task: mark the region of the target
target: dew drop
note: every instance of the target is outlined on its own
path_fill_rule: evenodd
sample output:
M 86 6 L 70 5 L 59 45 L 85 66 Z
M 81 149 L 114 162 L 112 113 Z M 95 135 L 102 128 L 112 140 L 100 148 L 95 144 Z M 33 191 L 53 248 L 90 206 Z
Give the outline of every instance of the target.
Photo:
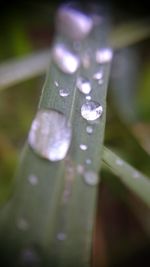
M 84 172 L 84 166 L 82 165 L 77 165 L 77 171 L 79 174 L 83 174 Z
M 41 266 L 40 264 L 41 262 L 39 257 L 36 251 L 32 248 L 27 248 L 29 249 L 24 249 L 21 253 L 19 259 L 19 266 L 24 267 L 37 267 Z
M 66 238 L 66 234 L 62 232 L 61 232 L 57 234 L 57 239 L 61 241 L 64 241 Z
M 90 101 L 92 99 L 90 95 L 89 95 L 85 97 L 86 99 L 86 100 Z
M 100 118 L 103 112 L 103 109 L 101 105 L 98 103 L 94 101 L 90 101 L 82 105 L 81 110 L 81 114 L 83 118 L 89 121 L 93 121 L 99 118 L 99 116 Z
M 33 150 L 39 155 L 51 161 L 58 161 L 64 159 L 66 155 L 70 145 L 72 133 L 71 129 L 68 125 L 66 118 L 63 114 L 53 110 L 43 109 L 42 109 L 37 112 L 35 119 L 33 121 L 28 138 L 28 141 Z
M 65 89 L 61 89 L 59 90 L 59 94 L 61 97 L 65 97 L 69 96 L 69 90 Z
M 31 175 L 28 176 L 28 179 L 32 186 L 33 184 L 33 186 L 37 185 L 38 181 L 38 179 L 36 175 L 31 174 Z
M 104 72 L 100 71 L 98 72 L 97 72 L 93 75 L 93 79 L 97 80 L 101 80 L 103 77 L 103 73 Z
M 60 84 L 56 81 L 54 81 L 55 86 L 58 87 L 59 85 Z
M 87 150 L 87 145 L 83 144 L 80 144 L 80 149 L 84 151 Z
M 85 53 L 84 55 L 83 53 L 82 60 L 82 64 L 85 69 L 88 69 L 90 67 L 91 63 L 91 58 L 89 54 L 90 53 Z
M 116 158 L 116 164 L 120 166 L 124 165 L 123 164 L 123 161 L 122 160 L 118 158 L 117 160 Z
M 25 231 L 29 229 L 29 225 L 27 221 L 23 218 L 19 218 L 17 222 L 17 227 L 21 230 Z
M 134 171 L 133 174 L 133 178 L 137 179 L 140 178 L 140 174 L 136 171 Z
M 88 134 L 92 134 L 93 132 L 93 127 L 92 126 L 88 126 L 86 127 L 86 131 Z
M 113 56 L 113 53 L 111 49 L 109 48 L 102 48 L 104 49 L 100 49 L 96 51 L 96 62 L 100 64 L 102 63 L 106 63 L 111 61 Z
M 72 9 L 74 8 L 64 6 L 59 9 L 57 19 L 57 25 L 58 29 L 66 35 L 75 40 L 81 40 L 85 38 L 89 33 L 91 30 L 93 26 L 93 22 L 91 18 L 88 16 L 82 13 L 78 10 Z
M 77 84 L 76 84 L 78 89 L 80 89 L 78 90 L 84 94 L 89 94 L 90 93 L 92 88 L 91 89 L 91 85 L 88 79 L 82 77 L 78 77 L 77 80 Z
M 53 47 L 52 51 L 52 55 L 53 59 L 56 64 L 60 69 L 62 71 L 65 73 L 72 74 L 76 72 L 79 66 L 80 62 L 78 56 L 73 53 L 66 48 L 63 44 L 57 44 Z
M 89 165 L 90 165 L 92 161 L 90 161 L 92 160 L 87 158 L 85 161 L 86 164 Z
M 89 185 L 93 186 L 97 185 L 99 181 L 99 177 L 98 177 L 97 173 L 96 173 L 92 171 L 88 171 L 84 173 L 84 181 Z

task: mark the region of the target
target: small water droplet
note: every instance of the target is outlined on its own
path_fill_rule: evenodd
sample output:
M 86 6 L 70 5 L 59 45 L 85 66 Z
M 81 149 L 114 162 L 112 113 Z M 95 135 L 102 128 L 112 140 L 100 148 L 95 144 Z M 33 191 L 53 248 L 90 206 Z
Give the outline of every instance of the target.
M 90 161 L 92 160 L 87 158 L 85 161 L 86 164 L 89 165 L 90 165 L 92 161 Z
M 86 131 L 88 134 L 92 134 L 93 132 L 93 127 L 92 126 L 88 126 L 86 127 Z
M 88 79 L 82 77 L 78 77 L 77 80 L 77 84 L 76 84 L 78 89 L 80 89 L 78 90 L 84 94 L 89 94 L 90 93 L 92 88 L 91 89 L 91 85 Z
M 101 80 L 103 77 L 103 73 L 104 72 L 100 71 L 98 72 L 97 72 L 93 75 L 93 79 L 97 80 Z
M 32 186 L 33 184 L 33 186 L 37 185 L 38 181 L 38 179 L 36 175 L 31 174 L 31 175 L 28 176 L 28 179 Z
M 85 97 L 86 99 L 86 100 L 90 101 L 92 99 L 90 95 L 89 95 Z
M 84 166 L 82 165 L 77 165 L 77 171 L 79 174 L 83 174 L 84 172 Z
M 89 54 L 90 53 L 85 53 L 84 55 L 83 53 L 82 60 L 82 64 L 85 69 L 88 69 L 90 67 L 91 63 L 91 58 Z
M 103 112 L 103 109 L 101 105 L 98 103 L 94 101 L 90 101 L 82 105 L 81 110 L 81 114 L 83 118 L 89 121 L 93 121 L 99 118 L 99 116 L 100 118 Z
M 101 85 L 103 84 L 103 79 L 99 80 L 98 79 L 98 84 Z
M 66 238 L 66 234 L 62 232 L 61 232 L 57 234 L 57 239 L 61 241 L 64 241 Z
M 93 22 L 91 18 L 86 15 L 82 13 L 78 10 L 76 10 L 70 7 L 64 6 L 59 9 L 57 19 L 57 25 L 58 29 L 66 35 L 75 40 L 81 40 L 85 38 L 89 33 L 91 30 L 93 26 Z
M 34 249 L 30 248 L 26 249 L 24 249 L 21 253 L 19 259 L 19 266 L 24 267 L 36 267 L 41 266 L 40 263 L 41 262 L 39 257 L 37 253 Z
M 87 145 L 83 144 L 80 144 L 80 149 L 84 151 L 87 150 Z
M 140 176 L 139 172 L 135 171 L 133 173 L 133 178 L 137 179 L 141 177 Z
M 65 97 L 69 96 L 69 90 L 67 89 L 60 89 L 59 92 L 59 94 L 61 97 Z
M 123 161 L 122 160 L 118 158 L 117 160 L 116 158 L 116 164 L 120 166 L 124 165 L 123 164 Z
M 72 134 L 71 128 L 69 126 L 67 122 L 66 118 L 63 114 L 53 110 L 43 109 L 42 109 L 38 111 L 36 116 L 32 124 L 28 139 L 28 141 L 33 150 L 38 154 L 43 157 L 51 161 L 58 161 L 64 159 L 66 155 L 70 145 Z
M 53 59 L 56 64 L 60 69 L 62 71 L 65 73 L 72 74 L 76 72 L 79 66 L 80 62 L 78 56 L 73 53 L 66 48 L 63 44 L 57 44 L 53 47 L 52 51 L 52 55 Z
M 60 84 L 56 81 L 54 81 L 55 86 L 58 87 L 59 85 Z
M 84 173 L 84 179 L 87 184 L 93 186 L 97 185 L 99 181 L 99 177 L 98 177 L 97 173 L 96 173 L 92 171 L 88 171 Z
M 19 218 L 17 222 L 17 227 L 21 230 L 25 231 L 29 229 L 29 225 L 27 221 L 23 218 Z
M 96 51 L 96 62 L 100 64 L 102 63 L 106 63 L 111 61 L 113 56 L 113 53 L 111 49 L 109 48 L 102 48 L 104 49 L 100 49 Z

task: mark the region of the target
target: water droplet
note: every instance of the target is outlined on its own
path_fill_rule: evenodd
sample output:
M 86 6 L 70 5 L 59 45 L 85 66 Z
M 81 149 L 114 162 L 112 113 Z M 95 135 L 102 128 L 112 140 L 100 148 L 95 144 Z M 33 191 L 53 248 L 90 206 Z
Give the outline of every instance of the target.
M 81 110 L 81 114 L 83 118 L 89 121 L 93 121 L 99 118 L 99 116 L 100 118 L 103 112 L 103 109 L 101 105 L 98 103 L 94 101 L 89 101 L 91 102 L 88 102 L 82 105 Z
M 86 15 L 82 13 L 78 10 L 76 10 L 70 7 L 68 7 L 64 6 L 66 7 L 61 7 L 58 12 L 57 20 L 58 24 L 57 22 L 58 29 L 66 35 L 75 40 L 81 40 L 85 38 L 89 33 L 91 30 L 93 26 L 93 22 L 91 18 Z
M 54 61 L 59 68 L 65 73 L 72 74 L 77 71 L 78 68 L 80 63 L 78 56 L 73 53 L 66 48 L 63 44 L 57 44 L 53 47 L 52 52 L 52 56 Z
M 58 87 L 59 85 L 60 84 L 56 81 L 54 81 L 55 86 Z
M 83 174 L 84 172 L 84 166 L 82 165 L 77 165 L 77 171 L 79 174 Z
M 90 53 L 85 53 L 84 55 L 83 53 L 82 60 L 82 64 L 85 69 L 88 69 L 90 66 L 91 62 L 91 58 L 89 54 Z
M 92 161 L 90 160 L 92 159 L 86 159 L 85 162 L 87 165 L 90 165 Z
M 133 173 L 133 178 L 137 179 L 141 177 L 140 176 L 139 172 L 135 171 Z
M 113 53 L 111 49 L 109 48 L 102 48 L 104 49 L 97 50 L 96 53 L 96 62 L 100 64 L 102 63 L 106 63 L 111 61 L 113 56 Z
M 43 157 L 51 161 L 58 161 L 64 159 L 66 155 L 70 145 L 71 139 L 72 134 L 71 129 L 68 125 L 67 121 L 64 115 L 63 114 L 53 110 L 43 109 L 38 111 L 36 116 L 32 124 L 28 139 L 28 141 L 33 150 L 38 154 Z
M 101 80 L 103 77 L 103 73 L 104 72 L 100 71 L 98 72 L 97 72 L 93 75 L 93 79 L 97 80 Z
M 86 95 L 86 100 L 90 101 L 92 99 L 90 95 L 88 95 L 87 97 Z
M 116 164 L 120 166 L 124 165 L 123 164 L 123 161 L 122 160 L 118 158 L 117 160 L 116 158 Z
M 28 179 L 32 186 L 33 184 L 33 186 L 37 185 L 38 181 L 38 179 L 36 175 L 32 175 L 32 174 L 28 176 Z
M 60 89 L 59 92 L 59 94 L 61 97 L 65 97 L 69 96 L 69 90 L 67 89 Z
M 93 132 L 93 127 L 92 126 L 88 126 L 86 127 L 86 131 L 88 134 L 92 134 Z
M 25 231 L 29 229 L 29 225 L 27 221 L 23 218 L 19 218 L 17 222 L 17 227 L 21 230 Z
M 61 241 L 65 240 L 66 238 L 66 234 L 62 232 L 61 232 L 57 234 L 57 239 Z
M 83 144 L 80 144 L 80 149 L 84 151 L 87 150 L 87 145 Z
M 36 267 L 41 266 L 40 263 L 41 262 L 39 257 L 37 253 L 34 249 L 30 248 L 26 249 L 24 249 L 21 253 L 20 257 L 19 258 L 19 266 L 24 267 Z
M 101 80 L 98 80 L 98 84 L 101 85 L 103 84 L 103 79 L 99 79 Z
M 87 184 L 90 185 L 94 186 L 98 184 L 99 180 L 99 178 L 97 174 L 98 173 L 96 173 L 92 171 L 88 171 L 84 173 L 84 179 Z
M 78 89 L 84 94 L 89 94 L 90 93 L 92 88 L 91 89 L 91 85 L 88 79 L 82 77 L 78 77 L 77 80 L 77 84 L 76 84 Z

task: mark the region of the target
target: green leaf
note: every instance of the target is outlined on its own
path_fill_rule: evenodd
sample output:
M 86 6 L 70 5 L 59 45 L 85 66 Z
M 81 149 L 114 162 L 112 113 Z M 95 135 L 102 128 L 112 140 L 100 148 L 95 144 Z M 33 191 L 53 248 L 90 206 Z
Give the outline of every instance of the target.
M 50 60 L 50 55 L 48 50 L 44 50 L 41 52 L 39 52 L 34 55 L 32 54 L 17 60 L 11 60 L 7 62 L 0 65 L 0 90 L 7 88 L 18 83 L 36 76 L 40 75 L 45 72 L 46 69 Z M 150 36 L 150 30 L 149 23 L 147 23 L 147 19 L 143 21 L 139 21 L 135 22 L 136 21 L 127 22 L 118 26 L 115 28 L 113 30 L 110 37 L 110 42 L 111 44 L 115 49 L 127 47 L 128 46 L 134 44 L 147 38 Z
M 131 166 L 119 157 L 114 153 L 107 148 L 104 148 L 103 159 L 104 162 L 111 172 L 113 172 L 129 189 L 130 190 L 138 196 L 146 205 L 150 206 L 150 181 L 148 177 L 147 177 Z
M 62 71 L 58 65 L 51 61 L 50 66 L 43 89 L 39 105 L 39 110 L 51 110 L 63 113 L 72 128 L 72 135 L 71 146 L 66 157 L 62 161 L 55 162 L 45 159 L 38 154 L 27 144 L 22 157 L 21 164 L 18 171 L 15 190 L 12 199 L 1 210 L 0 222 L 1 260 L 8 266 L 15 266 L 18 264 L 31 264 L 32 259 L 35 265 L 40 262 L 40 266 L 52 266 L 85 267 L 90 265 L 93 228 L 95 218 L 96 200 L 98 185 L 98 174 L 102 157 L 103 144 L 106 113 L 106 97 L 110 66 L 110 61 L 101 64 L 97 64 L 94 56 L 97 49 L 106 48 L 108 35 L 107 22 L 100 26 L 96 26 L 90 34 L 80 42 L 80 51 L 76 51 L 82 63 L 75 73 L 71 74 L 67 74 Z M 83 104 L 91 102 L 85 99 L 85 95 L 79 91 L 76 85 L 76 80 L 81 77 L 86 77 L 89 81 L 92 87 L 91 96 L 92 100 L 101 105 L 103 109 L 102 117 L 90 123 L 81 116 L 81 108 Z M 70 50 L 74 50 L 74 42 L 67 37 L 57 36 L 54 46 L 58 43 L 62 43 L 68 45 Z M 100 85 L 97 79 L 93 79 L 93 75 L 99 71 L 103 71 L 103 77 L 102 82 Z M 63 98 L 59 93 L 60 89 L 69 89 L 69 96 Z M 93 131 L 92 134 L 86 132 L 86 127 L 90 125 Z M 80 148 L 81 144 L 88 147 L 85 151 Z M 92 164 L 87 164 L 87 159 L 90 160 Z M 26 255 L 30 255 L 30 259 L 27 259 Z M 54 127 L 53 123 L 50 127 Z M 55 121 L 56 124 L 60 122 Z

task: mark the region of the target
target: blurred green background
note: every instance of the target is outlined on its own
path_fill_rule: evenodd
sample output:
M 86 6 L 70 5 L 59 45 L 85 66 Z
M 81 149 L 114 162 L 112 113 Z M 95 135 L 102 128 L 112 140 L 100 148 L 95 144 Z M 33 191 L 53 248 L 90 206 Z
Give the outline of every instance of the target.
M 150 39 L 146 38 L 132 45 L 115 50 L 108 95 L 108 105 L 105 144 L 121 155 L 124 159 L 144 173 L 150 176 L 150 104 L 150 52 L 149 47 L 150 43 Z M 93 265 L 98 267 L 105 266 L 142 266 L 149 258 L 150 213 L 147 208 L 112 175 L 103 170 L 101 174 L 102 180 L 99 191 L 97 210 L 97 216 L 95 230 L 95 236 L 93 244 Z M 19 160 L 21 150 L 26 139 L 29 128 L 37 108 L 41 90 L 46 75 L 40 75 L 39 77 L 25 81 L 13 86 L 0 91 L 0 186 L 1 190 L 0 195 L 0 201 L 2 204 L 9 195 L 15 171 Z M 34 52 L 50 47 L 55 33 L 54 26 L 55 12 L 61 1 L 26 1 L 19 4 L 14 2 L 9 5 L 6 1 L 2 6 L 1 10 L 0 25 L 1 30 L 0 41 L 0 62 L 16 58 L 16 59 Z M 130 1 L 102 1 L 106 2 L 111 14 L 113 29 L 122 23 L 126 24 L 130 21 L 142 21 L 148 19 L 148 10 L 144 0 L 140 4 Z M 129 27 L 129 35 L 132 34 Z M 85 0 L 81 2 L 85 5 Z

